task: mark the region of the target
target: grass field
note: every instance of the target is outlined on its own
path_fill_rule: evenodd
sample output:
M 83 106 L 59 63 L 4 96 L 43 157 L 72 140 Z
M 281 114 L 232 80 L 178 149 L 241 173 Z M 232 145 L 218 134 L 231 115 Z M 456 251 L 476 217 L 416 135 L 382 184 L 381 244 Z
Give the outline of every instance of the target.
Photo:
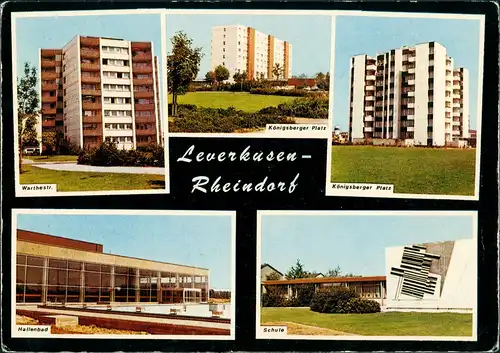
M 61 155 L 45 156 L 36 155 L 32 156 L 23 156 L 23 159 L 27 159 L 31 160 L 35 162 L 60 162 L 65 161 L 65 162 L 69 161 L 76 162 L 79 156 L 75 155 Z
M 308 308 L 261 308 L 261 324 L 271 323 L 275 324 L 288 322 L 322 328 L 350 334 L 373 336 L 457 336 L 468 337 L 472 336 L 472 314 L 446 313 L 391 312 L 371 314 L 325 314 L 313 312 Z
M 474 196 L 475 164 L 476 149 L 451 149 L 357 146 L 332 146 L 332 159 L 331 163 L 332 169 L 331 182 L 344 182 L 394 184 L 394 193 L 458 195 Z
M 57 184 L 57 191 L 97 191 L 122 190 L 165 189 L 165 177 L 162 175 L 138 174 L 112 173 L 59 171 L 40 168 L 29 165 L 23 165 L 23 172 L 20 176 L 20 184 Z
M 292 100 L 296 97 L 251 94 L 244 92 L 189 92 L 185 95 L 182 95 L 178 97 L 179 104 L 193 104 L 200 107 L 219 108 L 228 108 L 232 106 L 237 109 L 247 112 L 255 112 L 263 108 L 271 106 L 276 106 L 286 101 Z M 169 95 L 169 102 L 170 104 L 173 96 Z

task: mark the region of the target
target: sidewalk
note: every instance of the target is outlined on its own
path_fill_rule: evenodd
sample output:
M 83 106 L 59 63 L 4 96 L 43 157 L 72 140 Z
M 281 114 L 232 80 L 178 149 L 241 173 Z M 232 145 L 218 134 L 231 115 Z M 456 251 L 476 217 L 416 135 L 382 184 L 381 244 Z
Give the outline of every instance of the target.
M 131 174 L 144 174 L 165 175 L 165 168 L 159 167 L 102 167 L 98 166 L 82 165 L 74 163 L 47 163 L 39 164 L 35 163 L 33 165 L 39 168 L 61 171 L 86 172 L 118 173 Z

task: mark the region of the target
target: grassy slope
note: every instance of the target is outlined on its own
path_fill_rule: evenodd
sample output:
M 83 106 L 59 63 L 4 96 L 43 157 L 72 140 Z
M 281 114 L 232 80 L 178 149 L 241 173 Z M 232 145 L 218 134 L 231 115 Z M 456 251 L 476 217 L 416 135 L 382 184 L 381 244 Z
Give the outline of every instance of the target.
M 325 328 L 353 334 L 377 336 L 472 336 L 472 314 L 444 313 L 414 313 L 392 312 L 372 314 L 322 314 L 313 312 L 308 308 L 262 308 L 261 323 L 272 322 L 291 322 Z
M 232 106 L 239 110 L 242 110 L 248 112 L 255 112 L 265 107 L 274 106 L 286 101 L 292 100 L 296 97 L 275 96 L 267 95 L 257 95 L 244 92 L 243 93 L 237 92 L 189 92 L 185 95 L 179 96 L 179 104 L 193 104 L 200 107 L 227 108 Z M 171 94 L 169 97 L 169 103 L 171 103 Z
M 389 147 L 355 146 L 332 146 L 332 182 L 358 182 L 395 184 L 395 193 L 434 194 L 461 195 L 474 195 L 475 164 L 475 149 L 466 149 L 399 148 Z
M 133 174 L 108 173 L 96 172 L 82 172 L 58 171 L 40 168 L 28 165 L 23 165 L 23 172 L 20 176 L 21 184 L 57 184 L 57 191 L 92 191 L 115 190 L 132 190 L 155 189 L 165 189 L 165 179 L 163 175 Z

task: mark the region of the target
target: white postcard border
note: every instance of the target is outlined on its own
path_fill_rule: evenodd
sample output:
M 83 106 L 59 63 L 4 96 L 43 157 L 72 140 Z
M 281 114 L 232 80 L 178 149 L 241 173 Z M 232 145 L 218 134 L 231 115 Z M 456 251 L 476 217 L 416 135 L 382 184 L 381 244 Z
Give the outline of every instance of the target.
M 27 12 L 12 12 L 11 17 L 12 63 L 12 87 L 13 99 L 14 167 L 14 177 L 15 193 L 16 197 L 79 196 L 152 194 L 166 194 L 170 193 L 170 169 L 168 155 L 168 130 L 165 129 L 168 125 L 165 118 L 161 116 L 162 134 L 164 153 L 164 171 L 165 189 L 125 190 L 67 191 L 57 191 L 52 193 L 40 192 L 27 192 L 21 189 L 23 185 L 33 185 L 31 184 L 20 184 L 19 153 L 18 115 L 17 111 L 18 101 L 16 92 L 18 79 L 17 70 L 17 38 L 16 31 L 18 18 L 41 18 L 91 16 L 109 16 L 132 15 L 157 15 L 160 22 L 161 38 L 161 45 L 159 58 L 160 64 L 164 62 L 162 53 L 166 50 L 166 35 L 165 24 L 162 20 L 164 11 L 163 9 L 137 9 L 133 10 L 103 10 L 81 11 L 49 11 Z M 40 60 L 37 66 L 39 77 L 39 90 L 41 86 L 41 73 Z M 162 77 L 166 81 L 166 73 L 163 69 Z M 164 107 L 165 103 L 161 101 L 160 108 Z M 42 121 L 39 121 L 40 129 L 42 129 Z M 166 62 L 164 68 L 166 70 Z M 162 89 L 161 84 L 158 85 Z M 40 139 L 40 147 L 42 143 Z M 38 120 L 41 120 L 39 115 Z
M 480 26 L 479 34 L 478 81 L 476 122 L 477 136 L 475 162 L 475 175 L 474 196 L 458 195 L 422 194 L 399 193 L 387 194 L 380 193 L 372 194 L 368 193 L 351 195 L 344 193 L 339 193 L 332 190 L 332 185 L 339 182 L 331 182 L 331 173 L 332 145 L 333 139 L 332 135 L 334 127 L 333 106 L 333 99 L 330 103 L 330 108 L 332 111 L 332 116 L 330 120 L 330 131 L 328 137 L 326 169 L 327 173 L 326 178 L 325 195 L 330 196 L 391 198 L 436 199 L 463 200 L 479 201 L 480 171 L 481 132 L 482 120 L 482 91 L 483 87 L 484 45 L 485 15 L 446 14 L 428 13 L 381 12 L 367 11 L 333 11 L 335 16 L 381 17 L 390 18 L 421 18 L 444 19 L 479 20 Z M 332 55 L 335 56 L 335 38 L 332 38 Z M 332 83 L 329 89 L 333 91 L 334 87 Z M 335 29 L 332 29 L 333 35 L 335 37 Z M 331 70 L 334 71 L 334 66 Z
M 373 341 L 382 340 L 393 341 L 477 341 L 478 329 L 477 307 L 478 293 L 478 288 L 476 285 L 476 305 L 473 309 L 472 328 L 473 332 L 471 337 L 450 336 L 357 336 L 329 336 L 307 335 L 278 335 L 270 337 L 262 334 L 261 329 L 267 325 L 261 325 L 261 281 L 262 217 L 267 216 L 325 216 L 329 217 L 340 216 L 350 216 L 354 217 L 373 216 L 416 216 L 414 217 L 436 215 L 442 217 L 457 216 L 472 217 L 473 221 L 473 238 L 476 243 L 476 276 L 477 278 L 479 257 L 478 254 L 478 211 L 368 211 L 287 211 L 265 210 L 257 210 L 256 256 L 256 306 L 255 306 L 256 318 L 255 326 L 256 332 L 256 339 L 263 340 L 292 340 L 301 339 L 306 340 Z M 404 244 L 403 237 L 400 244 Z
M 231 280 L 231 315 L 230 334 L 226 336 L 222 335 L 162 335 L 158 334 L 144 335 L 135 335 L 119 334 L 115 335 L 99 334 L 53 334 L 46 336 L 33 336 L 29 338 L 65 339 L 70 338 L 83 339 L 81 338 L 92 339 L 135 339 L 139 340 L 144 339 L 191 340 L 235 340 L 236 314 L 236 211 L 207 211 L 185 210 L 121 210 L 99 209 L 87 209 L 83 210 L 75 209 L 19 209 L 12 209 L 11 236 L 11 244 L 12 254 L 16 253 L 17 225 L 17 216 L 20 215 L 90 215 L 103 216 L 120 215 L 143 216 L 174 216 L 178 217 L 187 216 L 230 217 L 231 221 L 230 248 L 231 268 L 230 272 Z M 11 338 L 28 338 L 25 335 L 21 336 L 16 335 L 16 286 L 15 282 L 16 264 L 16 256 L 11 256 L 11 276 L 10 280 L 11 288 L 11 306 L 12 310 L 11 317 Z

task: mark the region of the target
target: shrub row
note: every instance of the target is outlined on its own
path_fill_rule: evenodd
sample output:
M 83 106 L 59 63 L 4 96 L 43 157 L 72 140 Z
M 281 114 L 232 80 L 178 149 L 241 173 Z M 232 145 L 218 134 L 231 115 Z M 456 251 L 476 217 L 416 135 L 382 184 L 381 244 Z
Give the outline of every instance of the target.
M 295 122 L 293 120 L 283 116 L 269 114 L 253 113 L 249 113 L 234 109 L 233 107 L 227 109 L 205 108 L 187 109 L 183 107 L 179 107 L 178 111 L 178 115 L 175 120 L 169 123 L 169 131 L 174 132 L 200 132 L 223 133 L 233 132 L 238 130 L 262 128 L 269 124 L 290 124 Z
M 328 100 L 321 97 L 304 97 L 300 98 L 297 98 L 290 101 L 279 104 L 278 107 L 267 107 L 262 109 L 257 113 L 263 114 L 280 115 L 290 117 L 300 117 L 316 119 L 328 119 L 328 113 L 329 105 Z
M 325 94 L 322 92 L 312 91 L 308 91 L 300 89 L 286 89 L 264 88 L 254 88 L 249 91 L 251 93 L 249 94 L 270 95 L 286 96 L 297 97 L 303 97 L 320 96 Z
M 345 287 L 333 287 L 331 288 L 318 290 L 313 296 L 310 306 L 312 311 L 323 313 L 373 313 L 380 312 L 380 304 L 375 301 L 363 299 L 353 290 Z
M 212 87 L 210 84 L 200 86 L 198 85 L 191 85 L 189 89 L 191 91 L 231 91 L 236 92 L 240 91 L 249 92 L 253 89 L 260 88 L 270 88 L 274 87 L 287 85 L 287 81 L 267 81 L 247 80 L 240 83 L 223 83 Z
M 78 157 L 77 163 L 96 166 L 141 166 L 164 167 L 164 147 L 155 144 L 139 147 L 135 150 L 119 150 L 114 142 L 104 142 L 98 147 L 82 150 Z

